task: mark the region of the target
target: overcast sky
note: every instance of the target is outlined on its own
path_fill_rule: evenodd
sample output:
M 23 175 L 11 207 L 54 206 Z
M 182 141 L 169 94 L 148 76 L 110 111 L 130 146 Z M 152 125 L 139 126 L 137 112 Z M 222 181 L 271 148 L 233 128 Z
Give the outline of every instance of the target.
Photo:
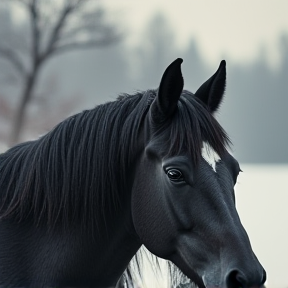
M 123 20 L 131 32 L 132 36 L 128 40 L 132 45 L 142 36 L 141 32 L 151 17 L 159 12 L 163 13 L 169 21 L 172 27 L 176 32 L 177 42 L 179 46 L 187 45 L 192 35 L 195 38 L 202 53 L 211 64 L 218 64 L 220 58 L 224 56 L 238 62 L 248 61 L 256 57 L 259 52 L 259 47 L 262 45 L 266 47 L 268 60 L 272 66 L 276 66 L 278 62 L 277 42 L 279 38 L 284 32 L 288 33 L 288 19 L 287 15 L 288 7 L 288 0 L 279 0 L 275 1 L 269 0 L 243 0 L 239 1 L 223 0 L 206 0 L 202 1 L 188 0 L 174 1 L 176 0 L 148 0 L 144 1 L 128 0 L 105 0 L 105 5 L 114 11 L 113 17 Z
M 179 1 L 171 0 L 148 0 L 144 1 L 136 0 L 101 0 L 103 6 L 109 8 L 109 16 L 114 19 L 116 23 L 120 20 L 129 34 L 127 41 L 131 45 L 137 43 L 150 19 L 156 14 L 160 12 L 165 16 L 176 33 L 177 44 L 181 47 L 185 47 L 189 42 L 191 36 L 197 40 L 197 43 L 202 53 L 211 64 L 218 64 L 220 58 L 224 56 L 232 60 L 240 62 L 254 59 L 259 52 L 259 46 L 265 46 L 266 51 L 269 62 L 272 66 L 277 66 L 279 60 L 277 48 L 277 42 L 282 34 L 288 33 L 288 19 L 287 15 L 288 7 L 288 0 L 243 0 L 239 1 L 227 0 L 204 0 L 200 1 L 190 0 L 183 0 Z M 23 14 L 19 9 L 15 9 L 14 18 L 19 20 Z

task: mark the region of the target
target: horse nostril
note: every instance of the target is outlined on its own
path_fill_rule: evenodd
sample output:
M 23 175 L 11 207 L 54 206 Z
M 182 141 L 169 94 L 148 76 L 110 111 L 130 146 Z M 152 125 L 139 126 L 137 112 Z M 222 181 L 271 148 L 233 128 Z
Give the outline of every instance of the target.
M 262 275 L 261 282 L 255 281 L 256 280 L 254 277 L 253 281 L 251 278 L 250 281 L 247 278 L 246 280 L 244 273 L 243 275 L 240 271 L 234 270 L 233 270 L 228 274 L 226 278 L 226 282 L 227 288 L 233 288 L 252 287 L 264 287 L 263 284 L 265 283 L 266 279 L 266 273 L 264 269 L 263 268 L 263 273 Z
M 244 282 L 238 271 L 234 270 L 228 274 L 226 278 L 226 282 L 227 288 L 237 288 L 244 287 Z

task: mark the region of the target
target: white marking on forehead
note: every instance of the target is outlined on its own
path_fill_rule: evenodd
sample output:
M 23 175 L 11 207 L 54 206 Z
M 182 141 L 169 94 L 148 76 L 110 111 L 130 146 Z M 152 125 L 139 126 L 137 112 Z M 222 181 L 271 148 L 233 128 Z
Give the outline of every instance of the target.
M 216 163 L 221 160 L 220 156 L 217 153 L 208 143 L 204 142 L 203 141 L 202 153 L 201 151 L 202 156 L 207 163 L 212 167 L 215 172 L 216 172 Z

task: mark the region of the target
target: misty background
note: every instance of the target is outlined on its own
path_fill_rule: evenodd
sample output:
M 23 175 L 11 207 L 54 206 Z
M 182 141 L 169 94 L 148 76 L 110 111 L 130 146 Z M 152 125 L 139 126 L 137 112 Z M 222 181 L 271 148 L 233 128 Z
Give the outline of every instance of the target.
M 182 70 L 185 84 L 184 88 L 193 92 L 216 71 L 221 60 L 225 59 L 227 63 L 227 86 L 224 101 L 216 116 L 220 123 L 228 133 L 233 143 L 232 151 L 244 172 L 240 175 L 236 189 L 236 198 L 237 210 L 250 238 L 254 251 L 266 269 L 268 277 L 268 288 L 288 287 L 287 271 L 288 267 L 288 231 L 287 227 L 288 213 L 286 205 L 288 198 L 288 19 L 288 2 L 284 0 L 275 1 L 245 0 L 240 2 L 222 0 L 214 1 L 181 0 L 181 6 L 174 1 L 150 0 L 143 2 L 131 0 L 88 1 L 97 5 L 89 12 L 96 19 L 101 16 L 100 27 L 105 22 L 117 35 L 116 39 L 94 46 L 89 49 L 74 49 L 49 58 L 40 70 L 30 99 L 27 104 L 18 141 L 35 139 L 47 132 L 63 119 L 84 109 L 90 109 L 101 103 L 114 100 L 122 93 L 132 94 L 136 91 L 157 88 L 165 68 L 174 60 L 179 57 L 183 58 Z M 20 49 L 19 56 L 27 68 L 31 57 L 30 47 L 23 44 L 31 38 L 31 21 L 22 4 L 34 2 L 34 0 L 0 0 L 0 153 L 10 146 L 14 124 L 25 81 L 19 72 L 7 57 L 14 48 Z M 48 9 L 50 3 L 61 3 L 66 1 L 50 1 L 36 0 L 45 4 Z M 57 15 L 51 13 L 47 19 L 52 21 Z M 150 282 L 146 287 L 165 287 L 158 284 L 154 286 Z M 74 3 L 78 0 L 69 0 L 65 3 Z M 90 41 L 89 32 L 84 40 Z
M 185 88 L 193 92 L 217 70 L 218 66 L 207 62 L 197 43 L 197 39 L 190 34 L 189 44 L 182 48 L 176 45 L 176 33 L 166 17 L 161 11 L 155 11 L 147 20 L 146 27 L 141 37 L 141 41 L 132 47 L 128 45 L 126 40 L 131 36 L 120 20 L 114 21 L 114 25 L 120 28 L 123 35 L 120 41 L 106 47 L 73 51 L 53 57 L 43 67 L 39 76 L 33 98 L 29 104 L 21 138 L 23 140 L 36 137 L 48 131 L 61 120 L 71 114 L 107 101 L 114 101 L 120 93 L 133 93 L 138 90 L 144 90 L 158 87 L 164 69 L 176 58 L 180 57 L 184 59 L 182 67 L 185 84 Z M 288 94 L 288 32 L 284 30 L 277 41 L 279 64 L 276 68 L 271 66 L 267 60 L 267 50 L 264 45 L 258 47 L 258 56 L 249 62 L 237 62 L 227 59 L 227 86 L 225 100 L 217 117 L 230 136 L 234 145 L 233 152 L 238 160 L 243 163 L 288 163 Z M 11 70 L 7 61 L 0 57 L 0 140 L 2 145 L 6 145 L 14 111 L 14 107 L 20 92 L 21 86 L 15 72 Z M 6 5 L 0 5 L 0 25 L 3 36 L 3 29 L 5 34 L 0 41 L 5 43 L 5 38 L 23 34 L 29 35 L 29 18 L 15 19 L 11 10 L 14 6 Z M 225 57 L 219 58 L 219 62 Z

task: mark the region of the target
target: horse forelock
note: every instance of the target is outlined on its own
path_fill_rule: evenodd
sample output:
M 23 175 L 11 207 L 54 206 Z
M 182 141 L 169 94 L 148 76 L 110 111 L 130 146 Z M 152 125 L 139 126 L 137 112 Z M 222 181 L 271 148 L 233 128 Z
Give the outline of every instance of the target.
M 207 109 L 203 103 L 194 96 L 191 92 L 184 90 L 179 100 L 177 109 L 174 115 L 167 121 L 160 126 L 154 133 L 161 143 L 158 147 L 160 154 L 164 155 L 167 157 L 178 155 L 182 153 L 189 153 L 194 165 L 197 165 L 199 160 L 203 153 L 203 146 L 205 143 L 213 149 L 220 157 L 225 153 L 226 149 L 231 143 L 229 138 L 226 133 L 211 113 Z

